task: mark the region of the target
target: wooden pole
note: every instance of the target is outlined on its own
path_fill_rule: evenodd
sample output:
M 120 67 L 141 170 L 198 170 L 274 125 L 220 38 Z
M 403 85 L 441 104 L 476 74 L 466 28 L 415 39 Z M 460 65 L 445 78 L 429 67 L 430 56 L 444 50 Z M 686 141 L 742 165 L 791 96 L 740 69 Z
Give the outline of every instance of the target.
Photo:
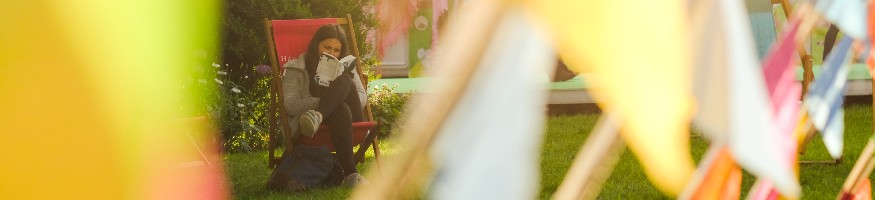
M 871 137 L 868 141 L 844 183 L 842 189 L 836 199 L 842 199 L 846 193 L 852 193 L 858 191 L 861 183 L 871 174 L 873 169 L 875 169 L 875 159 L 873 159 L 873 153 L 875 153 L 875 137 Z M 871 81 L 873 100 L 873 113 L 875 113 L 875 79 L 872 79 Z M 873 127 L 875 127 L 875 120 L 873 120 Z
M 800 99 L 804 99 L 805 95 L 809 89 L 809 85 L 814 79 L 813 71 L 812 66 L 813 68 L 812 58 L 807 52 L 804 46 L 800 46 L 797 50 L 799 54 L 800 60 L 803 67 L 803 72 L 802 91 Z M 786 0 L 779 0 L 783 10 L 785 16 L 789 21 L 792 11 L 792 5 Z M 777 0 L 773 0 L 772 3 L 776 3 Z
M 473 73 L 477 64 L 484 53 L 490 37 L 496 29 L 501 15 L 505 10 L 507 0 L 485 0 L 470 2 L 467 6 L 470 20 L 461 21 L 457 24 L 449 24 L 446 56 L 440 60 L 441 71 L 439 75 L 452 74 L 453 81 L 431 86 L 435 87 L 440 95 L 434 95 L 427 98 L 415 98 L 410 117 L 406 123 L 399 127 L 402 144 L 408 145 L 408 149 L 391 158 L 385 165 L 379 174 L 372 172 L 368 175 L 376 174 L 370 185 L 356 188 L 351 199 L 367 200 L 374 199 L 399 199 L 402 191 L 411 188 L 413 181 L 411 177 L 416 177 L 426 171 L 424 164 L 428 162 L 427 153 L 436 137 L 441 125 L 445 122 L 450 110 L 457 104 L 472 78 Z
M 275 124 L 277 116 L 276 107 L 276 98 L 275 94 L 273 90 L 273 79 L 271 83 L 272 88 L 269 92 L 268 113 L 267 111 L 268 119 L 268 167 L 272 168 L 278 163 L 274 161 L 275 156 L 274 149 L 277 148 L 276 136 L 275 135 L 277 131 Z M 268 41 L 268 46 L 271 57 L 271 64 L 273 73 L 276 73 L 275 52 L 275 46 L 273 42 L 272 35 L 272 26 L 267 18 L 265 18 L 264 21 L 266 37 Z
M 357 68 L 356 66 L 357 73 L 360 75 L 360 80 L 365 88 L 366 92 L 368 88 L 368 77 L 363 73 L 362 66 L 362 61 L 361 63 L 362 58 L 357 45 L 357 38 L 355 33 L 355 29 L 353 23 L 353 21 L 350 14 L 347 14 L 346 20 L 345 20 L 349 30 L 347 34 L 351 41 L 349 42 L 352 48 L 353 54 L 358 58 L 355 60 Z M 373 117 L 371 111 L 371 106 L 365 102 L 365 109 L 366 117 L 368 121 L 373 121 Z M 341 18 L 337 20 L 339 21 L 345 18 Z
M 612 113 L 604 113 L 585 143 L 578 152 L 571 167 L 553 197 L 554 200 L 563 200 L 594 199 L 597 195 L 601 188 L 602 183 L 608 178 L 624 147 L 623 143 L 619 136 L 619 123 L 616 115 Z
M 286 141 L 287 149 L 292 149 L 293 147 L 291 127 L 288 125 L 286 111 L 284 105 L 284 101 L 282 91 L 281 77 L 282 69 L 277 59 L 277 55 L 272 33 L 272 26 L 269 19 L 265 18 L 265 30 L 268 42 L 270 60 L 272 68 L 271 79 L 271 100 L 270 104 L 273 109 L 269 111 L 271 117 L 275 115 L 278 116 L 275 118 L 270 118 L 272 123 L 278 122 L 282 128 L 282 132 L 286 135 Z M 268 166 L 271 168 L 279 163 L 279 158 L 274 156 L 274 149 L 278 146 L 276 143 L 277 135 L 279 131 L 273 131 L 279 128 L 272 128 L 268 135 L 269 141 L 269 147 L 268 151 L 269 157 L 269 162 Z
M 355 61 L 357 66 L 356 68 L 357 72 L 360 76 L 360 80 L 362 83 L 366 92 L 369 88 L 368 83 L 369 85 L 368 78 L 363 72 L 363 66 L 361 62 L 362 58 L 357 45 L 357 38 L 355 32 L 356 30 L 352 19 L 350 14 L 347 14 L 346 18 L 346 23 L 348 26 L 348 35 L 350 39 L 350 44 L 352 47 L 353 52 L 357 58 Z M 378 134 L 379 128 L 373 128 L 368 132 L 375 135 L 367 138 L 374 138 L 370 140 L 373 146 L 374 156 L 376 160 L 378 169 L 381 164 L 381 160 L 380 157 L 381 151 L 378 144 L 379 142 Z M 364 113 L 366 113 L 366 117 L 367 121 L 374 121 L 372 110 L 371 106 L 366 99 L 364 107 Z M 379 124 L 375 127 L 381 127 Z
M 841 198 L 843 192 L 852 192 L 853 188 L 857 187 L 859 181 L 869 176 L 863 176 L 866 170 L 868 168 L 869 173 L 871 173 L 871 166 L 875 164 L 875 163 L 870 163 L 874 161 L 872 160 L 873 152 L 875 152 L 875 140 L 872 138 L 870 138 L 861 153 L 855 164 L 851 170 L 843 185 L 838 198 Z

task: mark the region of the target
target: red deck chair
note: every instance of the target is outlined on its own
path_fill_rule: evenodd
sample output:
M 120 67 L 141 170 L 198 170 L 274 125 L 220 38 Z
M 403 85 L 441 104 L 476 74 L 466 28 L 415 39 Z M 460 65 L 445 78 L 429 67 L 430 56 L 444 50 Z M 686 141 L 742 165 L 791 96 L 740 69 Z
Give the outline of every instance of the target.
M 284 107 L 281 81 L 282 65 L 286 62 L 295 58 L 305 51 L 307 46 L 313 35 L 320 26 L 333 23 L 345 25 L 348 41 L 352 55 L 360 58 L 351 18 L 348 14 L 346 18 L 299 19 L 293 20 L 273 20 L 265 19 L 265 25 L 271 59 L 272 75 L 269 114 L 269 147 L 268 166 L 273 169 L 281 160 L 281 155 L 274 154 L 279 146 L 279 133 L 290 133 L 290 126 L 284 118 L 286 112 Z M 366 104 L 364 112 L 367 121 L 353 123 L 353 144 L 360 146 L 354 154 L 355 163 L 361 163 L 370 144 L 374 145 L 375 158 L 379 160 L 380 152 L 377 140 L 376 124 L 373 120 L 370 110 L 370 106 Z M 290 141 L 287 136 L 286 149 L 292 149 L 294 145 L 317 146 L 326 146 L 334 151 L 329 134 L 330 128 L 323 123 L 314 137 L 298 137 L 296 141 Z M 367 87 L 367 78 L 363 74 L 361 68 L 357 67 L 357 71 L 362 79 L 362 83 Z M 356 59 L 358 66 L 362 66 L 360 59 Z

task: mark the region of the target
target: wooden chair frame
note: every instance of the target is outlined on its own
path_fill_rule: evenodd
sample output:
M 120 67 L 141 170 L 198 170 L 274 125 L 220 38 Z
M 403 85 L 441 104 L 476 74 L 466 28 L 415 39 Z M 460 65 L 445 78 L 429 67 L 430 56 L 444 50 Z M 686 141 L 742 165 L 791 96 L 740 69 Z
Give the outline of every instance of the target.
M 273 34 L 273 28 L 270 19 L 265 18 L 264 22 L 267 41 L 270 54 L 271 68 L 272 66 L 271 80 L 270 101 L 268 111 L 269 121 L 268 126 L 269 132 L 268 163 L 268 167 L 272 168 L 279 164 L 282 158 L 280 154 L 276 154 L 276 150 L 279 146 L 278 142 L 280 133 L 287 133 L 291 132 L 291 128 L 284 116 L 286 112 L 284 105 L 282 82 L 281 84 L 282 63 L 278 63 L 278 59 Z M 373 144 L 375 157 L 379 165 L 380 150 L 377 139 L 379 123 L 368 131 L 369 132 L 354 155 L 355 163 L 361 163 L 364 159 L 364 154 L 368 149 L 371 144 Z M 346 18 L 335 18 L 337 24 L 346 25 L 347 31 L 348 44 L 351 45 L 351 53 L 358 58 L 361 58 L 358 48 L 357 43 L 354 26 L 351 17 L 348 13 Z M 367 89 L 368 81 L 361 67 L 356 67 L 357 71 L 366 90 Z M 367 121 L 373 121 L 370 105 L 366 103 L 365 108 L 366 117 Z M 290 138 L 286 138 L 287 151 L 293 149 L 294 141 Z M 361 59 L 355 59 L 357 66 L 361 66 Z
M 800 99 L 803 100 L 808 91 L 810 83 L 814 80 L 814 75 L 812 69 L 813 63 L 813 57 L 806 51 L 805 47 L 800 47 L 797 49 L 803 68 L 803 75 L 801 96 Z M 817 131 L 812 124 L 809 124 L 805 137 L 798 148 L 798 154 L 805 154 L 806 146 L 817 133 Z M 840 158 L 837 159 L 819 160 L 800 160 L 799 164 L 840 164 L 843 160 Z M 781 5 L 786 18 L 790 18 L 790 14 L 792 13 L 792 5 L 786 0 L 771 0 L 771 4 L 779 4 Z

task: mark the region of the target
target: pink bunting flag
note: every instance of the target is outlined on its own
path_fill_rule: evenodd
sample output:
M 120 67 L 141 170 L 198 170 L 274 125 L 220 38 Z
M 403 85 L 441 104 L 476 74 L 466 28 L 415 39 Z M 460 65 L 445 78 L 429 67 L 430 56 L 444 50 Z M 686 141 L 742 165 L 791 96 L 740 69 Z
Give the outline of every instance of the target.
M 440 24 L 447 23 L 440 20 L 447 20 L 449 12 L 448 0 L 433 0 L 432 3 L 432 20 L 432 48 L 438 43 L 440 36 L 439 32 L 441 27 L 442 28 Z
M 712 146 L 718 143 L 727 143 L 735 162 L 749 173 L 759 178 L 773 180 L 782 193 L 788 196 L 799 196 L 799 184 L 796 180 L 792 164 L 783 161 L 785 154 L 782 147 L 775 145 L 778 138 L 773 118 L 774 113 L 763 75 L 761 62 L 757 57 L 748 15 L 743 2 L 735 1 L 704 0 L 695 2 L 691 5 L 693 24 L 693 39 L 696 49 L 693 91 L 697 98 L 697 114 L 694 122 L 712 142 Z
M 406 35 L 412 23 L 412 19 L 418 8 L 419 4 L 419 0 L 378 0 L 376 7 L 376 17 L 381 23 L 377 28 L 379 39 L 377 45 L 378 55 L 382 56 L 387 48 L 395 44 L 398 39 Z
M 797 18 L 792 20 L 782 33 L 781 36 L 769 55 L 764 60 L 763 65 L 763 71 L 767 87 L 770 95 L 774 113 L 777 132 L 774 136 L 777 146 L 781 147 L 785 162 L 795 163 L 796 159 L 796 144 L 792 134 L 796 124 L 797 117 L 799 107 L 798 102 L 800 96 L 801 90 L 799 83 L 795 82 L 794 63 L 794 55 L 797 47 L 797 43 L 794 38 L 799 29 L 801 20 Z M 772 180 L 762 179 L 758 188 L 753 188 L 752 199 L 772 199 L 776 195 L 769 195 L 774 191 Z

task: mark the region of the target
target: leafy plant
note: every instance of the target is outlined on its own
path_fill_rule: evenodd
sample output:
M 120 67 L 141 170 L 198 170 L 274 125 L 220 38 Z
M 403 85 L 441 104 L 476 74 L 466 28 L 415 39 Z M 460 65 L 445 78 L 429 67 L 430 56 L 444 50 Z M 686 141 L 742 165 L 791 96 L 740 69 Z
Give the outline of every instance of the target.
M 369 95 L 368 102 L 371 107 L 373 116 L 376 121 L 382 125 L 379 131 L 381 137 L 386 137 L 391 136 L 391 130 L 405 117 L 404 115 L 406 108 L 406 104 L 412 93 L 394 93 L 394 91 L 398 86 L 397 84 L 391 87 L 385 84 L 378 86 L 374 86 L 373 90 Z
M 247 67 L 242 66 L 233 68 L 228 65 L 221 65 L 213 62 L 209 67 L 202 68 L 204 74 L 197 80 L 196 87 L 204 89 L 205 94 L 202 106 L 204 110 L 216 123 L 222 135 L 224 149 L 229 152 L 248 151 L 263 149 L 267 148 L 267 132 L 264 127 L 267 123 L 266 114 L 268 102 L 269 78 L 266 74 L 270 70 L 262 71 L 265 66 Z M 251 76 L 242 76 L 243 80 L 252 79 L 256 84 L 251 87 L 245 87 L 235 82 L 229 75 L 230 70 L 247 69 L 260 72 Z

